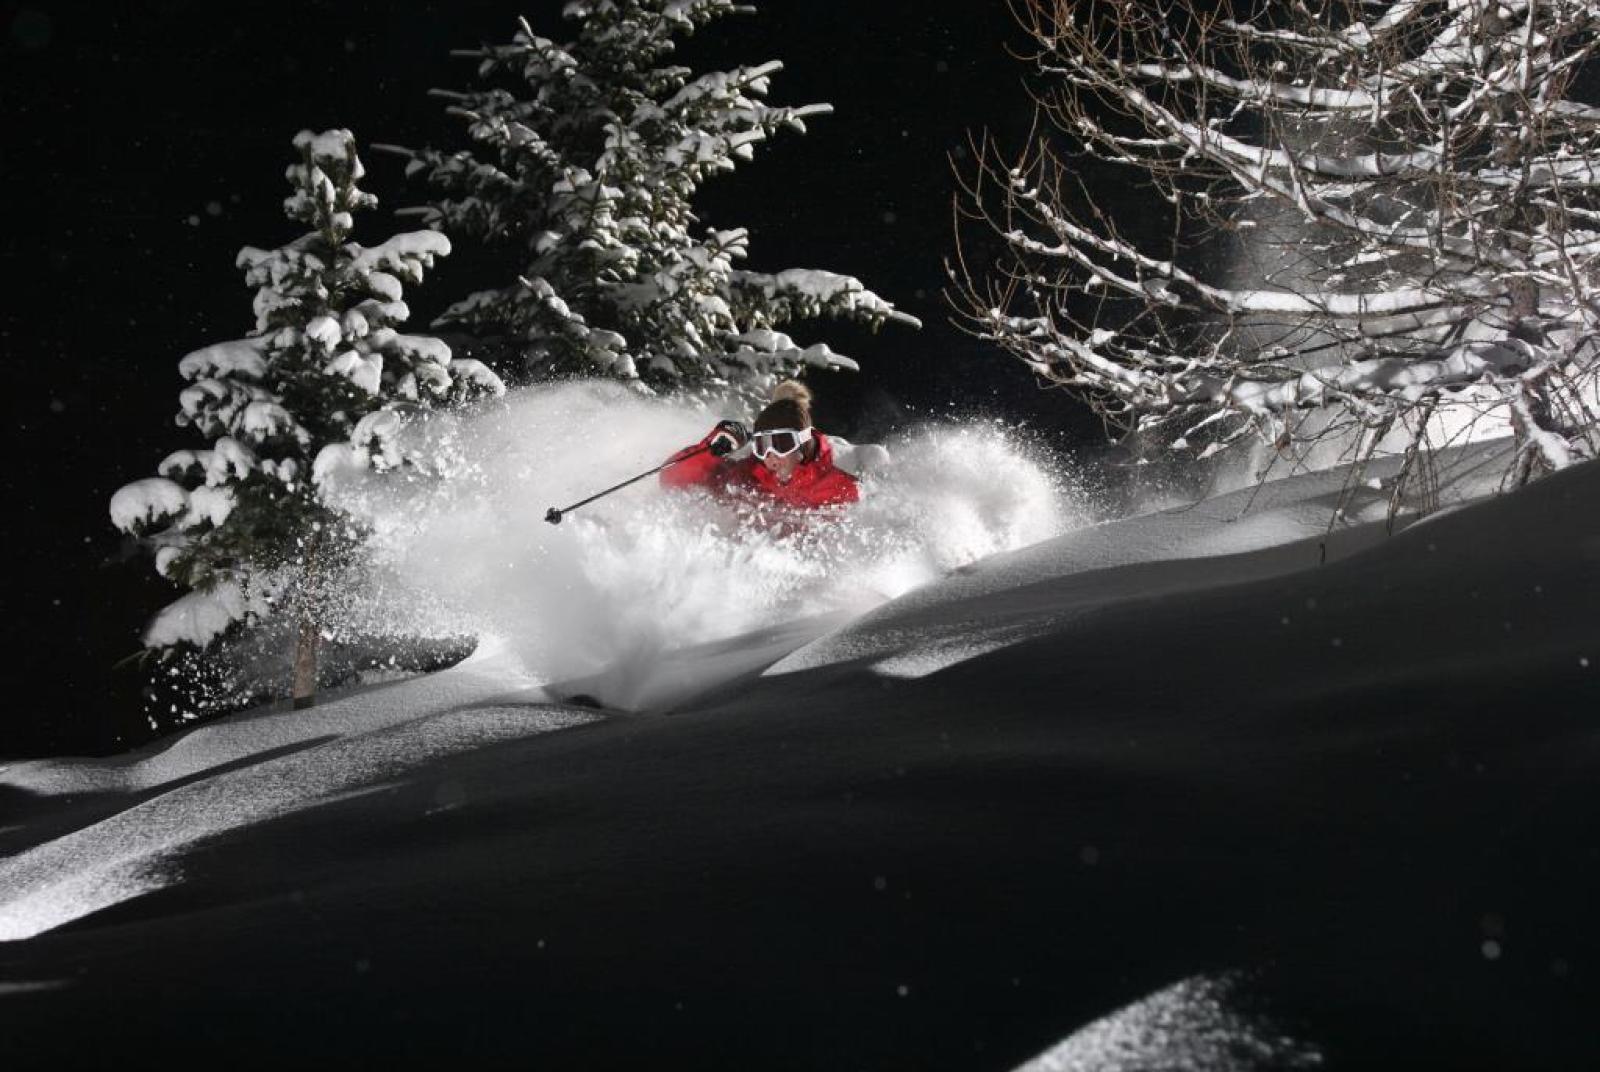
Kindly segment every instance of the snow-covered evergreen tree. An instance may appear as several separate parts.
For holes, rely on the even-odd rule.
[[[468,92],[433,91],[452,102],[448,110],[466,121],[473,147],[454,152],[381,146],[409,157],[408,175],[421,175],[440,194],[423,218],[452,235],[515,249],[521,271],[504,286],[471,294],[448,309],[435,324],[516,339],[529,376],[602,372],[654,388],[730,384],[757,394],[804,367],[856,368],[821,342],[804,347],[777,329],[799,319],[837,317],[879,326],[888,320],[919,326],[852,277],[814,269],[759,273],[734,267],[747,254],[747,230],[699,228],[691,203],[700,184],[750,158],[755,147],[785,127],[803,132],[805,117],[830,112],[830,106],[777,107],[763,101],[779,62],[701,74],[667,63],[677,33],[688,33],[728,13],[752,10],[728,0],[580,0],[565,5],[564,14],[578,24],[576,39],[563,45],[534,33],[525,20],[510,43],[457,54],[476,58],[484,87]]]
[[[1407,454],[1405,473],[1425,472],[1428,446],[1475,430],[1515,435],[1514,482],[1600,454],[1600,108],[1594,98],[1600,7],[1582,0],[1449,0],[1445,2],[1326,0],[1231,9],[1191,0],[1074,5],[1028,0],[1015,8],[1034,44],[1040,103],[1058,128],[1014,161],[985,146],[965,204],[1007,247],[999,266],[956,266],[954,299],[975,330],[1095,406],[1113,423],[1204,454],[1254,439],[1300,459],[1319,442],[1338,442],[1364,458],[1379,444]],[[1145,213],[1115,213],[1092,196],[1066,151],[1156,194]]]
[[[364,172],[350,131],[332,130],[317,135],[305,130],[293,139],[299,158],[286,172],[294,191],[284,204],[287,217],[311,230],[277,249],[244,248],[236,259],[254,293],[255,328],[243,339],[210,345],[182,358],[179,425],[192,428],[208,445],[172,453],[158,466],[159,475],[125,485],[110,500],[111,519],[119,529],[143,537],[154,550],[157,571],[189,592],[157,614],[144,636],[146,647],[205,646],[236,624],[285,609],[296,615],[294,697],[303,706],[314,697],[323,585],[360,537],[356,527],[325,503],[319,486],[330,469],[351,464],[392,471],[412,464],[397,440],[403,411],[504,388],[492,372],[476,361],[454,360],[442,341],[395,330],[410,315],[402,297],[403,282],[419,283],[435,258],[451,252],[447,238],[431,230],[399,234],[373,248],[350,242],[354,213],[377,202],[357,185]]]

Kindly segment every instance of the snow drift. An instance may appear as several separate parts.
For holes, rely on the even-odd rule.
[[[349,708],[239,716],[113,762],[22,763],[0,773],[18,821],[0,832],[0,924],[16,941],[0,943],[0,1058],[50,1065],[149,1051],[205,1060],[243,1051],[271,1061],[366,1056],[403,1020],[396,1063],[531,1061],[559,1066],[1018,1068],[1143,1067],[1587,1067],[1593,1064],[1594,712],[1600,703],[1600,640],[1592,605],[1600,469],[1583,465],[1491,502],[1463,502],[1388,536],[1383,491],[1332,473],[1064,534],[939,577],[814,640],[778,625],[678,653],[662,666],[754,656],[777,663],[662,715],[588,712],[543,700],[518,651],[488,652],[444,675],[371,689]],[[1442,497],[1469,498],[1494,463],[1462,451]],[[218,1029],[171,1033],[172,1008]],[[93,1007],[103,1043],[75,1029]]]

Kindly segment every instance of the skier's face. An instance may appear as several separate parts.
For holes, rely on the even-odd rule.
[[[775,476],[780,483],[789,483],[802,460],[802,451],[798,451],[782,456],[770,453],[762,457],[761,461]]]
[[[758,428],[751,438],[751,449],[755,456],[780,483],[788,483],[805,457],[807,444],[811,441],[812,433],[809,427],[793,428],[762,429]]]

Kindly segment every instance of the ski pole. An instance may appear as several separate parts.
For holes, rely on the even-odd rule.
[[[707,445],[701,447],[613,486],[572,504],[565,508],[550,508],[544,518],[548,523],[559,524],[565,514],[657,473],[670,466],[705,452],[711,448]]]

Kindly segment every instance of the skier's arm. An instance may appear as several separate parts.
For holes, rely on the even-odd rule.
[[[742,424],[736,421],[722,421],[701,441],[674,454],[660,474],[660,482],[663,487],[688,487],[708,484],[722,467],[725,456],[743,445],[748,438],[748,432]]]
[[[688,487],[708,483],[722,464],[722,459],[702,449],[710,440],[683,449],[672,456],[667,467],[661,470],[659,478],[662,487]]]

